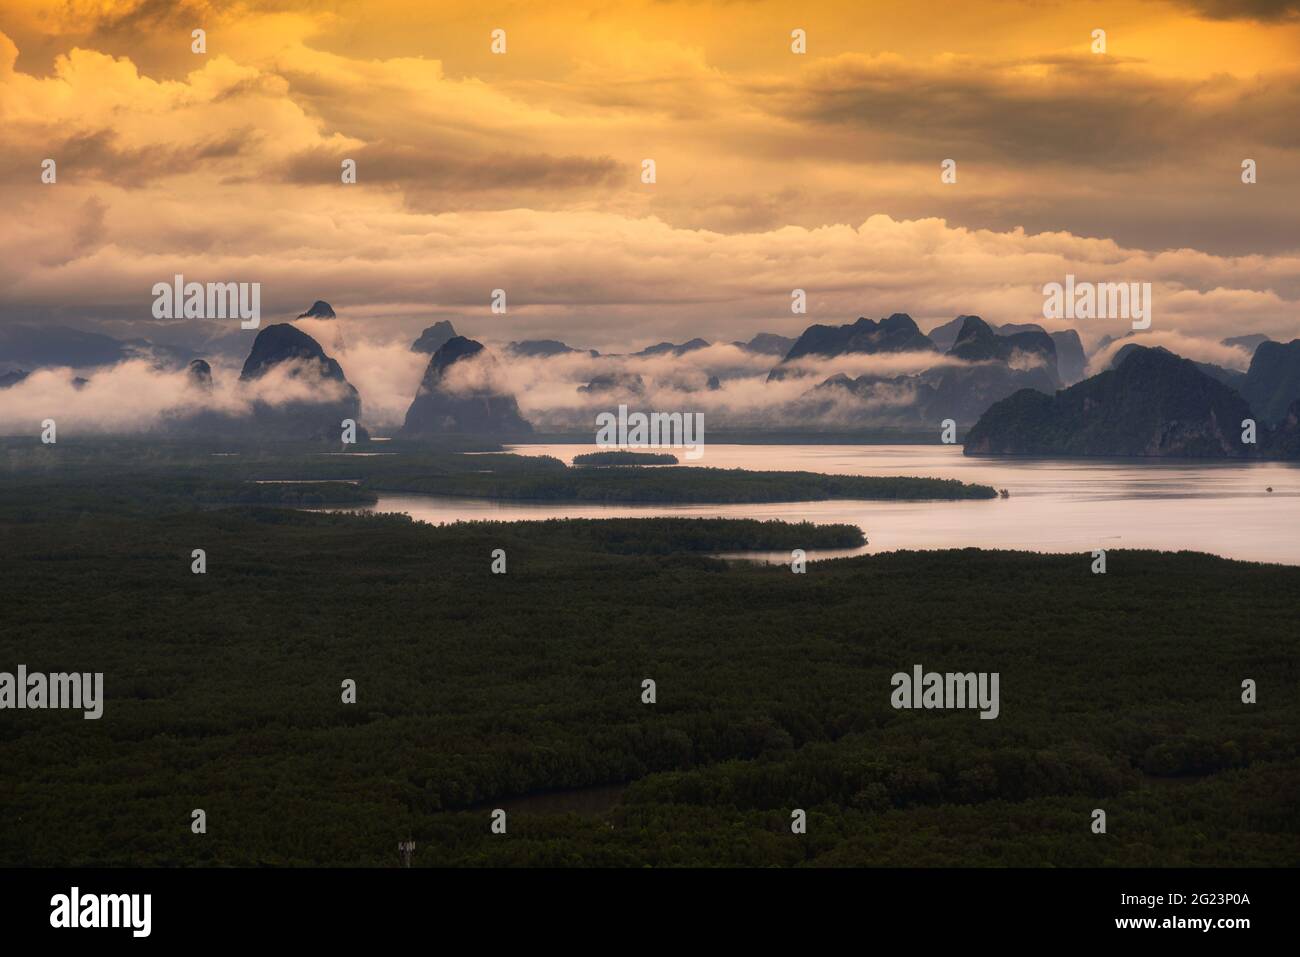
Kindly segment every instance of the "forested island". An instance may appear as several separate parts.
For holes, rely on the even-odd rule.
[[[881,500],[942,500],[991,499],[997,494],[993,488],[949,479],[836,475],[793,471],[759,471],[680,466],[666,466],[645,471],[636,467],[574,468],[547,472],[455,473],[375,477],[362,484],[375,490],[530,501],[625,503],[713,503],[811,501],[833,499]]]
[[[0,439],[0,456],[7,470],[44,476],[56,483],[93,470],[107,486],[124,481],[204,502],[287,504],[367,504],[381,491],[521,501],[616,503],[747,503],[849,499],[872,500],[976,500],[996,498],[994,488],[950,479],[837,475],[796,471],[759,471],[671,465],[646,470],[637,466],[569,467],[556,458],[483,450],[468,454],[461,450],[410,443],[374,444],[365,455],[336,451],[336,447],[313,445],[229,445],[217,453],[195,443],[128,440],[65,442],[55,451],[27,439]]]
[[[573,459],[573,466],[618,466],[641,465],[676,465],[680,462],[675,455],[668,453],[653,453],[613,450],[575,455]]]

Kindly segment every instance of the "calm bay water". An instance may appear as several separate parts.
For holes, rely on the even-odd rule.
[[[837,474],[952,478],[1007,489],[1011,497],[986,501],[897,503],[846,501],[721,505],[656,505],[522,504],[405,494],[382,494],[373,510],[402,512],[431,523],[476,520],[518,521],[560,517],[738,517],[856,523],[868,536],[869,546],[850,552],[812,552],[810,558],[890,550],[965,547],[1020,549],[1049,552],[1081,552],[1099,548],[1142,548],[1201,551],[1238,559],[1300,565],[1300,465],[1277,463],[1216,463],[1181,461],[1003,459],[963,457],[959,447],[935,446],[709,445],[702,459],[682,465],[761,470],[800,470]],[[577,445],[519,445],[512,450],[525,455],[550,455],[565,461],[595,448]],[[770,558],[789,560],[788,553]]]

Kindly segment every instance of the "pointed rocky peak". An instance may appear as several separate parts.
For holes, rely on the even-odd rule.
[[[1049,335],[1056,349],[1059,375],[1064,384],[1073,384],[1083,377],[1087,363],[1084,349],[1078,333],[1073,328],[1061,331],[1051,332]]]
[[[480,342],[461,336],[453,336],[435,351],[426,370],[425,379],[436,381],[442,379],[447,369],[455,363],[485,352],[485,348]]]
[[[1160,400],[1169,403],[1169,419],[1178,419],[1178,413],[1172,410],[1211,400],[1223,407],[1231,408],[1231,413],[1219,421],[1239,421],[1248,415],[1245,402],[1235,387],[1241,375],[1212,365],[1187,359],[1159,346],[1149,347],[1128,343],[1118,353],[1112,367],[1116,388],[1134,395],[1158,396]]]
[[[185,417],[177,426],[190,434],[253,437],[260,439],[338,443],[343,421],[350,419],[357,424],[357,441],[368,442],[368,433],[362,425],[360,394],[347,380],[339,363],[324,352],[318,341],[288,322],[266,326],[258,332],[240,375],[241,389],[251,400],[251,414],[209,409]],[[206,359],[194,358],[185,368],[190,388],[205,391],[212,389],[212,369]],[[256,384],[277,370],[307,389],[263,389]]]
[[[996,334],[990,326],[978,316],[970,315],[958,317],[961,322],[957,336],[948,354],[974,361],[995,358],[997,354]]]
[[[1121,347],[1115,354],[1110,364],[1110,369],[1118,369],[1134,355],[1144,352],[1160,353],[1182,361],[1190,361],[1193,366],[1206,375],[1238,390],[1247,376],[1243,373],[1231,370],[1209,363],[1200,362],[1193,360],[1184,360],[1176,354],[1161,346],[1146,346],[1136,343],[1128,343]]]
[[[411,351],[432,355],[448,341],[458,335],[450,321],[442,320],[424,329],[422,333],[411,345]]]
[[[910,315],[902,313],[895,313],[880,321],[880,328],[892,335],[906,335],[915,334],[920,335],[920,329]]]
[[[275,366],[291,361],[303,361],[316,364],[322,378],[343,382],[347,381],[342,369],[338,362],[327,355],[315,339],[288,323],[268,325],[259,332],[241,372],[241,382],[260,378]]]
[[[401,434],[412,437],[451,433],[468,434],[528,434],[533,428],[521,415],[514,395],[497,392],[490,386],[476,388],[470,391],[449,388],[444,380],[449,369],[457,363],[470,359],[495,363],[494,357],[480,342],[457,335],[443,344],[431,357],[418,391],[406,415]]]
[[[1117,369],[1131,357],[1140,353],[1150,351],[1156,351],[1172,355],[1173,353],[1161,346],[1146,346],[1136,343],[1129,343],[1120,348],[1111,359],[1109,368]]]
[[[948,354],[966,361],[977,362],[994,360],[1005,361],[1011,360],[1016,353],[1032,353],[1042,356],[1045,364],[1050,367],[1052,375],[1056,376],[1057,355],[1055,341],[1040,327],[1010,327],[1021,331],[1014,331],[1009,334],[1001,334],[978,316],[963,316],[960,330]]]
[[[945,353],[949,351],[956,339],[965,316],[960,316],[954,319],[933,328],[928,332],[928,337],[937,348]]]
[[[307,311],[298,315],[297,318],[308,318],[331,319],[336,318],[336,315],[330,304],[324,301],[316,300]]]
[[[845,373],[838,373],[826,379],[814,388],[818,389],[851,388],[855,381]]]
[[[1300,396],[1300,338],[1286,343],[1269,340],[1258,344],[1253,355],[1243,386],[1243,392],[1253,411],[1265,421],[1274,422],[1283,418],[1291,404]]]
[[[187,377],[190,385],[209,391],[212,387],[212,374],[210,365],[205,359],[197,358],[190,361],[187,368]]]
[[[1265,342],[1271,341],[1271,337],[1264,334],[1248,334],[1239,336],[1225,338],[1221,340],[1221,344],[1229,347],[1242,349],[1252,355],[1259,345]]]

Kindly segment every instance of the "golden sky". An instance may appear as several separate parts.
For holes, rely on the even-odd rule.
[[[998,322],[1041,321],[1042,286],[1072,272],[1084,280],[1153,282],[1156,331],[1209,340],[1258,331],[1289,339],[1300,333],[1300,3],[1293,0],[1068,3],[1039,0],[982,3],[596,2],[163,2],[157,0],[7,1],[0,13],[0,320],[99,322],[107,332],[148,334],[152,284],[182,271],[188,279],[262,282],[265,310],[295,314],[319,297],[379,328],[416,329],[438,317],[497,340],[554,337],[605,350],[701,335],[724,340],[907,311],[925,328],[967,312]],[[809,315],[790,315],[790,289],[808,290]],[[507,316],[488,314],[491,289],[508,290]],[[1079,330],[1086,340],[1126,331],[1097,324]],[[358,183],[340,183],[340,162],[355,159]],[[40,183],[44,158],[57,160],[57,184]],[[1244,158],[1258,162],[1258,183],[1240,182]],[[957,183],[941,183],[940,162],[957,161]],[[807,53],[791,52],[793,29],[807,31]],[[506,54],[491,52],[492,30],[506,30]],[[206,30],[206,53],[191,52],[193,29]],[[656,161],[657,182],[640,182],[645,158]],[[1106,30],[1106,53],[1091,52],[1093,30]]]

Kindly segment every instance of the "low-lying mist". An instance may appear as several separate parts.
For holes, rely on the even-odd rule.
[[[510,394],[517,399],[522,414],[541,432],[594,430],[596,414],[627,404],[631,410],[703,412],[712,428],[868,427],[902,422],[918,396],[916,375],[967,364],[948,355],[924,352],[801,358],[781,365],[779,357],[720,343],[678,354],[592,356],[583,350],[545,358],[515,355],[501,342],[488,341],[486,353],[452,364],[438,387],[457,395]],[[144,356],[82,373],[88,381],[77,382],[78,369],[42,368],[0,393],[0,430],[7,434],[35,434],[45,419],[55,419],[61,433],[135,433],[167,430],[203,411],[237,418],[251,415],[256,404],[335,402],[347,391],[340,384],[320,377],[310,363],[284,362],[254,381],[239,381],[240,363],[218,357],[209,358],[213,378],[206,389],[186,371]],[[338,361],[362,400],[361,424],[383,433],[399,429],[431,357],[410,350],[410,338],[380,337],[365,323],[303,318],[293,323]],[[1160,345],[1188,358],[1244,370],[1250,360],[1244,350],[1173,333],[1152,333],[1115,341],[1089,360],[1088,375],[1102,371],[1125,344]],[[855,389],[814,389],[836,375],[872,378]],[[1022,371],[1042,362],[1041,356],[1018,352],[1010,365]],[[769,380],[769,373],[780,364],[782,375]]]

